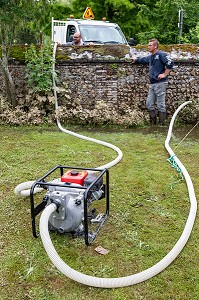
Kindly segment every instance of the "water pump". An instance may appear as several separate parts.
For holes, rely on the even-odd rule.
[[[51,215],[49,219],[49,230],[64,234],[68,234],[72,236],[83,236],[87,245],[92,243],[108,216],[109,210],[109,175],[108,170],[82,168],[57,165],[33,184],[30,191],[30,199],[33,236],[37,237],[35,217],[47,206],[52,203],[56,204],[57,208]],[[46,192],[41,202],[37,205],[35,205],[34,192],[36,188],[43,188]],[[55,171],[59,171],[59,178],[48,181],[49,179]],[[96,203],[97,207],[93,207],[93,203]]]

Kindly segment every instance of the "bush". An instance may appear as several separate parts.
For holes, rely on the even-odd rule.
[[[55,77],[55,80],[57,77],[56,72],[53,71],[53,65],[54,61],[52,48],[52,44],[48,42],[40,48],[36,47],[35,45],[31,45],[30,47],[25,54],[27,66],[26,67],[29,87],[32,92],[40,92],[38,93],[48,92],[52,90],[53,84],[52,78]]]

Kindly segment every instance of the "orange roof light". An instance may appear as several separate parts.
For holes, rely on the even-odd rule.
[[[104,17],[103,16],[102,21],[106,21],[106,17]]]

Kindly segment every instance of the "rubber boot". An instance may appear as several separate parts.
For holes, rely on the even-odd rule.
[[[166,112],[159,112],[159,123],[160,125],[164,125],[164,123],[166,116]]]
[[[150,120],[150,124],[151,126],[156,125],[157,121],[156,115],[156,111],[154,109],[153,111],[149,111]]]

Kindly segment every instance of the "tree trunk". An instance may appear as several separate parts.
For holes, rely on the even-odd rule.
[[[5,40],[5,32],[2,27],[1,29],[2,41],[2,60],[1,62],[4,76],[5,82],[5,86],[6,98],[9,103],[14,107],[16,106],[16,88],[9,70],[8,63],[7,49]]]

